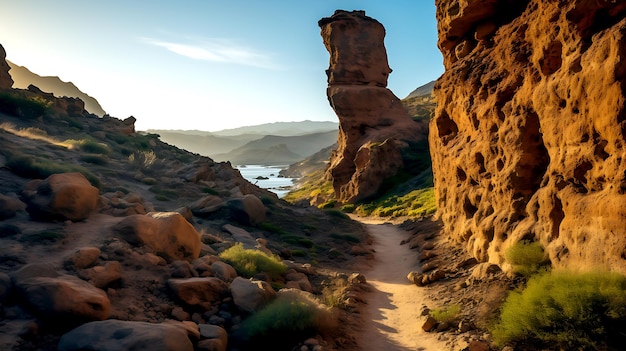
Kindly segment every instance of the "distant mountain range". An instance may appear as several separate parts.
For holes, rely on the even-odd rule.
[[[81,99],[85,104],[85,109],[91,113],[103,117],[106,113],[97,100],[78,89],[73,83],[62,81],[59,77],[53,76],[40,76],[32,72],[25,67],[17,65],[7,60],[7,62],[11,68],[9,73],[14,81],[13,88],[26,89],[31,84],[39,88],[45,92],[51,93],[58,97],[67,96]]]
[[[158,134],[162,141],[201,155],[208,156],[217,161],[228,161],[237,165],[249,164],[284,165],[293,163],[302,160],[324,148],[334,144],[337,140],[338,123],[332,122],[302,121],[298,122],[279,122],[249,126],[212,132],[193,130],[164,130],[150,129],[146,132]]]

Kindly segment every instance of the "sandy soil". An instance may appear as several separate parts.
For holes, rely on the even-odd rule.
[[[409,245],[401,245],[402,240],[408,239],[409,234],[393,224],[360,219],[365,223],[368,230],[374,241],[372,246],[375,251],[375,258],[371,264],[371,268],[363,272],[372,288],[365,297],[367,302],[362,313],[365,321],[370,323],[365,323],[357,339],[362,351],[375,350],[399,351],[408,350],[443,350],[447,348],[445,342],[438,340],[437,335],[425,333],[422,329],[423,319],[420,315],[425,306],[430,305],[425,288],[421,288],[409,282],[406,277],[408,272],[419,270],[419,264],[415,251],[410,250]]]

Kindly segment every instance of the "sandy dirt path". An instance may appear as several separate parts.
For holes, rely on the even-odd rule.
[[[392,224],[385,224],[359,219],[364,223],[374,241],[375,258],[370,270],[363,272],[372,289],[366,296],[367,303],[364,308],[363,315],[365,323],[358,338],[361,350],[412,351],[418,350],[429,351],[439,351],[447,349],[445,342],[438,340],[435,335],[424,332],[421,328],[423,321],[420,317],[423,306],[430,304],[424,289],[410,283],[406,277],[409,272],[419,268],[416,252],[409,249],[408,245],[400,245],[401,241],[408,238],[409,234]]]

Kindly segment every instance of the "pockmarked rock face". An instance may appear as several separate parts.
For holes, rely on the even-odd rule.
[[[14,81],[9,73],[10,67],[6,61],[6,52],[2,45],[0,45],[0,90],[5,89],[12,89]]]
[[[437,0],[438,44],[444,58],[445,72],[437,82],[435,92],[438,104],[429,134],[438,212],[448,234],[467,245],[467,249],[478,259],[509,267],[503,255],[510,246],[522,240],[541,241],[553,265],[574,268],[602,267],[626,273],[626,161],[624,157],[626,130],[626,3],[613,1],[477,0],[449,1]]]
[[[338,10],[330,17],[321,19],[319,23],[324,44],[330,55],[329,67],[327,71],[328,83],[327,94],[329,102],[338,117],[340,125],[337,149],[333,151],[326,177],[332,180],[336,196],[341,202],[354,202],[376,194],[384,180],[396,174],[403,165],[401,151],[408,146],[408,142],[423,139],[424,129],[411,119],[401,102],[386,86],[388,77],[391,72],[384,45],[385,29],[381,23],[365,15],[364,11],[346,11]]]

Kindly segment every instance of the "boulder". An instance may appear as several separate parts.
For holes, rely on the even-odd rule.
[[[71,267],[75,269],[82,269],[90,267],[96,264],[98,260],[101,253],[100,249],[96,247],[82,247],[77,250],[65,260],[66,267]]]
[[[254,226],[259,224],[265,220],[267,209],[261,200],[256,195],[248,194],[241,197],[232,199],[227,202],[228,207],[234,220],[242,224]]]
[[[72,276],[61,276],[57,277],[35,277],[17,281],[15,285],[20,297],[34,313],[48,321],[55,323],[63,323],[72,324],[105,319],[109,316],[110,302],[105,292],[84,281]]]
[[[26,204],[22,202],[22,201],[15,197],[8,196],[0,193],[0,220],[2,220],[14,217],[18,212],[26,209]]]
[[[211,267],[215,276],[224,281],[228,283],[232,282],[238,275],[236,271],[232,266],[227,263],[220,261],[216,261],[211,264]]]
[[[215,325],[203,324],[199,325],[200,336],[200,340],[198,344],[199,349],[214,351],[226,351],[228,344],[228,335],[225,329],[219,326]]]
[[[199,307],[205,310],[209,310],[213,305],[218,303],[228,295],[229,288],[227,284],[219,278],[211,277],[196,277],[198,278],[176,279],[172,279],[168,280],[168,286],[178,300],[182,301],[186,306]]]
[[[57,346],[57,351],[81,351],[86,350],[99,351],[193,351],[194,349],[187,326],[179,322],[161,323],[159,324],[133,321],[107,320],[87,323],[80,326],[63,335]]]
[[[237,277],[232,282],[230,286],[230,291],[232,295],[234,304],[241,310],[246,312],[253,313],[258,311],[270,302],[276,297],[276,293],[269,283],[262,281]]]
[[[444,225],[444,233],[467,246],[467,251],[480,261],[493,263],[508,269],[505,254],[508,248],[523,240],[540,241],[554,266],[578,269],[605,267],[625,274],[626,219],[626,157],[626,122],[625,118],[626,82],[626,1],[562,1],[528,0],[454,1],[436,0],[439,44],[446,70],[434,87],[438,104],[430,126],[429,142],[431,153],[438,213]]]
[[[74,173],[66,173],[54,174],[43,180],[34,180],[26,184],[22,194],[22,198],[27,205],[26,209],[31,216],[37,219],[46,220],[62,220],[81,221],[87,218],[98,206],[100,198],[98,188],[91,185],[84,175],[75,171]]]
[[[115,283],[120,281],[122,278],[122,266],[120,262],[116,261],[110,261],[106,262],[104,266],[97,266],[82,270],[79,273],[79,277],[90,282],[90,283],[99,288],[104,289]]]
[[[414,142],[426,139],[426,127],[413,121],[399,99],[386,87],[391,69],[388,64],[386,50],[384,45],[385,29],[378,21],[365,15],[364,11],[349,11],[337,10],[331,17],[323,18],[318,22],[324,44],[330,55],[329,67],[327,71],[328,80],[327,97],[338,118],[340,124],[337,149],[332,153],[326,177],[332,181],[336,197],[343,202],[355,202],[376,194],[385,180],[397,174],[405,165],[401,152],[409,146],[409,142]]]
[[[215,195],[209,195],[201,198],[192,203],[188,207],[194,215],[201,217],[207,216],[221,209],[225,204],[224,200],[220,197]]]
[[[12,88],[14,82],[9,72],[11,68],[6,61],[6,52],[2,45],[0,45],[0,90],[7,90]]]
[[[189,260],[199,257],[201,245],[200,236],[193,226],[180,214],[176,212],[151,212],[146,215],[133,215],[125,218],[113,226],[113,232],[119,237],[133,245],[145,245],[152,249],[153,253],[160,255],[170,262],[179,259],[185,259]]]

